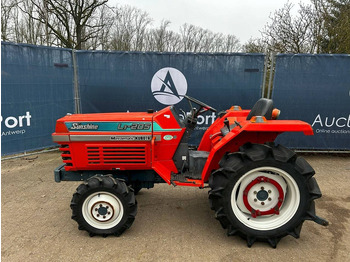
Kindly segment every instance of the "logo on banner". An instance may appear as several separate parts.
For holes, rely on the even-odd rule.
[[[336,134],[350,134],[350,114],[347,116],[336,117],[332,116],[324,116],[320,114],[318,114],[315,118],[312,124],[312,128],[316,128],[315,133]]]
[[[31,125],[31,117],[32,117],[29,111],[27,111],[25,115],[15,116],[9,116],[4,119],[1,115],[1,121],[5,128],[6,129],[10,129],[6,131],[2,131],[4,130],[3,126],[2,129],[1,136],[21,135],[25,134],[26,130],[25,127],[30,127]]]
[[[163,68],[156,72],[152,79],[151,83],[151,87],[152,93],[156,100],[161,103],[165,105],[173,105],[178,103],[182,100],[184,95],[186,95],[187,89],[187,82],[185,77],[179,70],[169,67],[165,67],[167,68]]]

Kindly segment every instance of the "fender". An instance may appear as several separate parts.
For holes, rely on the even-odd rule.
[[[202,180],[203,184],[207,182],[212,171],[213,171],[219,168],[219,162],[224,155],[224,154],[239,151],[239,147],[249,142],[254,143],[263,144],[267,142],[273,142],[279,134],[286,132],[302,132],[306,135],[313,135],[313,130],[310,124],[297,120],[266,120],[261,123],[256,123],[249,121],[244,121],[240,122],[242,127],[238,126],[234,127],[230,132],[219,140],[212,148],[202,172]]]

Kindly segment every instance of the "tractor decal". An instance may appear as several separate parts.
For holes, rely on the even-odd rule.
[[[143,132],[152,131],[152,124],[149,122],[83,122],[79,123],[75,122],[66,122],[65,124],[69,131],[70,132],[94,131],[103,132]],[[162,128],[157,122],[153,122],[153,131],[181,131],[181,128],[175,129],[170,129]]]
[[[80,122],[82,123],[76,122],[66,122],[65,124],[69,131],[70,132],[95,131],[100,132],[147,132],[147,131],[151,132],[152,128],[152,124],[149,122]]]
[[[89,141],[151,141],[152,137],[151,135],[70,135],[70,141],[75,142],[84,141],[88,142]]]
[[[158,123],[154,122],[153,123],[153,131],[157,132],[168,131],[182,131],[182,129],[181,128],[175,129],[166,129],[161,127]]]

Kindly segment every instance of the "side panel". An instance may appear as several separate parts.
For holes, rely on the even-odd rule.
[[[66,133],[57,132],[53,134],[53,138],[61,144],[63,162],[67,164],[65,168],[67,171],[88,170],[125,170],[129,169],[138,170],[151,168],[151,152],[152,126],[151,117],[148,117],[149,121],[144,117],[139,121],[86,121],[82,122],[78,121],[64,121],[64,125],[62,129],[66,128]],[[81,116],[75,116],[76,119]]]
[[[52,134],[55,142],[61,145],[60,149],[62,153],[63,162],[66,164],[65,171],[109,170],[148,170],[153,169],[168,183],[170,183],[172,173],[179,173],[174,163],[173,157],[177,149],[185,130],[185,128],[178,116],[171,107],[168,107],[156,113],[126,113],[104,114],[70,115],[58,120],[56,126],[56,133]]]
[[[166,182],[170,184],[171,176],[172,173],[179,173],[173,160],[173,157],[178,147],[185,130],[183,126],[175,112],[169,107],[168,107],[156,113],[153,118],[153,132],[152,149],[153,147],[152,156],[152,167]]]
[[[149,169],[151,165],[150,146],[150,142],[127,142],[129,143],[121,142],[101,142],[93,141],[89,142],[85,141],[85,142],[70,143],[70,149],[75,168],[77,170],[110,170],[143,169]]]

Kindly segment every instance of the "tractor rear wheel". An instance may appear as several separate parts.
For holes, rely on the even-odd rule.
[[[79,225],[79,229],[84,230],[90,233],[90,236],[101,235],[105,237],[108,235],[114,235],[118,236],[131,226],[135,218],[137,211],[137,204],[133,191],[129,189],[123,181],[115,179],[111,176],[94,176],[85,183],[80,185],[76,190],[71,201],[72,217]]]
[[[255,241],[265,241],[275,248],[282,237],[289,235],[299,239],[301,227],[305,220],[316,220],[314,199],[321,197],[321,193],[316,181],[312,176],[316,173],[309,164],[301,157],[297,157],[294,152],[282,146],[254,144],[249,143],[241,147],[239,152],[228,154],[220,161],[220,168],[213,172],[209,180],[210,187],[209,196],[212,209],[216,212],[215,216],[226,230],[228,235],[239,235],[247,240],[247,244],[250,248]]]

